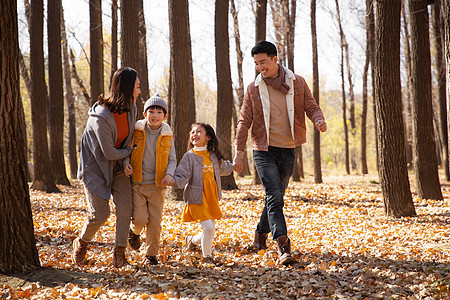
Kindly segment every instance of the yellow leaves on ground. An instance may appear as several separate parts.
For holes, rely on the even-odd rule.
[[[380,187],[368,176],[324,176],[324,184],[314,184],[311,177],[299,183],[291,182],[286,192],[284,209],[293,255],[298,263],[291,267],[278,266],[277,245],[269,234],[267,250],[255,251],[250,247],[263,205],[264,192],[261,186],[252,186],[249,179],[238,179],[239,191],[224,191],[224,197],[220,204],[225,218],[216,221],[216,235],[213,244],[216,264],[202,264],[200,249],[191,253],[183,250],[184,236],[201,231],[197,223],[180,223],[183,202],[166,202],[162,226],[159,266],[147,266],[143,264],[145,254],[127,249],[127,256],[134,266],[120,269],[111,268],[115,231],[115,217],[112,213],[107,223],[99,231],[88,249],[88,265],[74,266],[70,258],[72,242],[82,227],[86,214],[83,190],[78,181],[72,188],[61,187],[63,194],[47,194],[31,190],[33,214],[37,245],[42,265],[69,272],[74,279],[69,282],[59,282],[53,288],[39,284],[12,287],[0,284],[0,298],[51,299],[233,299],[371,299],[449,299],[450,241],[450,188],[443,185],[444,201],[413,199],[418,216],[413,218],[388,219],[384,218]]]

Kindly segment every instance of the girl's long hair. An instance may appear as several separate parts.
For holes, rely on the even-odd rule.
[[[219,162],[224,159],[224,157],[221,153],[219,149],[219,142],[217,138],[214,130],[211,125],[205,123],[199,122],[198,122],[191,125],[191,129],[195,126],[201,126],[205,129],[206,133],[206,135],[211,138],[210,139],[207,144],[207,150],[214,153],[218,159],[220,161]],[[188,147],[188,151],[194,147],[194,146],[189,139]]]
[[[137,77],[137,72],[132,68],[128,67],[124,67],[117,70],[114,74],[112,80],[110,91],[108,97],[104,98],[102,93],[98,98],[99,104],[105,105],[111,112],[116,113],[121,113],[130,111],[133,100],[133,95],[135,84]]]

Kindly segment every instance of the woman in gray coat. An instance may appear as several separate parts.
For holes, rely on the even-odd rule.
[[[99,96],[98,101],[89,109],[89,117],[81,140],[78,179],[83,181],[87,204],[88,216],[80,233],[73,243],[72,261],[76,264],[85,263],[88,244],[94,237],[99,228],[106,222],[110,214],[109,200],[112,196],[116,211],[116,238],[113,259],[114,267],[121,267],[129,264],[125,257],[125,252],[132,210],[132,199],[130,178],[126,177],[122,167],[122,160],[131,154],[134,142],[133,138],[134,126],[136,119],[136,100],[140,93],[140,82],[134,69],[126,67],[116,71],[113,76],[110,93],[107,97]]]

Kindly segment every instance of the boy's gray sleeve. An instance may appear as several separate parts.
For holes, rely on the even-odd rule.
[[[176,165],[177,164],[176,153],[175,148],[174,141],[172,138],[172,143],[169,152],[168,164],[167,166],[166,175],[170,175],[173,177],[175,173]]]

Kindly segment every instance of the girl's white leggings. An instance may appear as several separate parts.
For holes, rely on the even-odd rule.
[[[199,245],[201,244],[202,249],[202,253],[204,257],[209,256],[212,254],[212,244],[215,232],[215,225],[214,220],[210,219],[200,222],[200,224],[202,227],[202,232],[200,232],[194,236],[192,240],[194,244]]]

